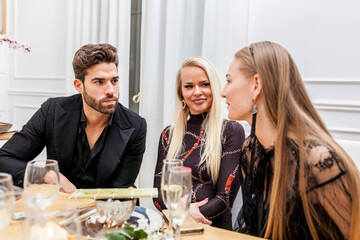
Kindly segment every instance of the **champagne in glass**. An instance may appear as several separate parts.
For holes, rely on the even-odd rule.
[[[4,228],[8,225],[11,220],[12,215],[14,211],[15,205],[15,197],[13,189],[13,184],[12,177],[10,174],[4,173],[0,173],[0,230]]]
[[[49,159],[45,161],[39,161],[35,160],[28,162],[25,172],[24,183],[24,192],[23,194],[29,207],[33,209],[37,209],[44,210],[50,205],[57,195],[59,191],[60,180],[59,175],[59,170],[57,161]],[[46,176],[52,179],[52,183],[45,182],[44,177]]]
[[[191,197],[192,181],[192,177],[191,168],[185,167],[172,167],[169,171],[169,182],[168,180],[169,185],[167,193],[170,217],[175,227],[175,239],[180,239],[180,229],[183,222],[187,214],[190,205]]]
[[[169,169],[172,167],[178,166],[182,166],[183,165],[183,161],[179,159],[167,159],[163,160],[162,172],[161,179],[161,193],[163,200],[164,203],[169,210],[169,212],[171,211],[168,205],[167,192],[169,188],[168,179],[169,181]],[[169,224],[169,228],[168,235],[172,236],[172,222],[170,217]]]
[[[173,184],[167,186],[167,198],[170,203],[178,202],[180,200],[182,192],[182,187],[181,185]]]

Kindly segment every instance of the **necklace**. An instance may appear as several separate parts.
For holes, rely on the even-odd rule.
[[[200,132],[200,134],[197,140],[197,141],[190,150],[190,151],[180,160],[185,161],[188,157],[198,145],[201,139],[202,135],[204,132],[204,128],[202,128]],[[166,143],[169,144],[169,141],[164,131],[162,131],[162,134],[165,139]]]
[[[182,161],[185,161],[188,157],[198,145],[201,139],[202,135],[204,131],[204,129],[201,129],[200,134],[197,141],[190,150],[182,159]]]

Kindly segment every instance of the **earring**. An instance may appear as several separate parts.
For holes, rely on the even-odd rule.
[[[254,104],[252,111],[253,117],[252,116],[251,132],[250,134],[252,138],[255,134],[256,120],[256,116],[258,112],[258,110],[256,106],[256,102],[254,99],[252,100]]]
[[[257,114],[258,110],[256,106],[256,102],[254,99],[252,100],[254,105],[252,110],[252,114]]]
[[[185,109],[186,108],[186,104],[185,100],[182,100],[182,105],[183,103],[182,108]]]

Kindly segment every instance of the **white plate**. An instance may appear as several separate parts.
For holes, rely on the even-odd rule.
[[[98,213],[86,219],[82,224],[82,236],[91,239],[98,240],[103,239],[107,239],[103,235],[106,233],[117,232],[120,230],[112,228],[109,229],[105,228],[104,229],[102,224],[96,220],[100,218]],[[134,211],[131,216],[127,221],[128,223],[136,225],[139,218],[140,219],[147,219],[151,228],[154,229],[160,229],[163,225],[163,219],[161,215],[157,212],[153,210],[142,207],[136,206]]]

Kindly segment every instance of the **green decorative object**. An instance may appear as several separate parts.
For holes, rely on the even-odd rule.
[[[122,227],[119,232],[107,234],[104,234],[104,235],[107,239],[108,240],[134,240],[147,239],[148,235],[146,232],[140,229],[135,231],[133,227],[127,226],[123,227]]]

